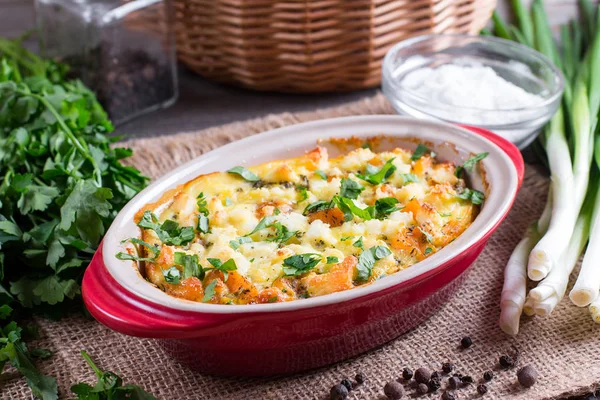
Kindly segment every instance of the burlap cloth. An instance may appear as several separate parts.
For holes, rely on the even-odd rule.
[[[522,189],[508,218],[491,238],[463,286],[449,303],[421,326],[380,348],[348,361],[296,376],[271,379],[227,379],[201,375],[168,359],[152,341],[118,334],[93,321],[78,316],[55,322],[38,318],[43,336],[40,344],[54,351],[54,357],[41,363],[42,371],[57,377],[62,398],[70,398],[68,389],[71,384],[81,381],[95,382],[94,375],[78,353],[84,348],[95,359],[100,367],[120,373],[127,382],[140,384],[160,399],[326,399],[332,385],[361,371],[368,377],[367,383],[351,393],[351,399],[377,399],[383,395],[382,388],[386,381],[399,377],[404,366],[440,368],[440,362],[453,361],[460,371],[471,374],[478,379],[486,369],[494,369],[499,356],[511,351],[513,345],[520,350],[520,365],[534,364],[541,374],[537,384],[529,390],[521,390],[516,382],[516,371],[498,371],[485,398],[544,399],[589,392],[600,382],[600,326],[593,323],[586,309],[577,309],[565,298],[549,318],[527,318],[523,320],[521,334],[511,339],[501,332],[497,324],[503,267],[525,228],[542,211],[548,180],[529,165]],[[128,143],[134,150],[133,164],[152,177],[157,177],[183,162],[204,152],[234,140],[281,126],[328,117],[363,114],[384,114],[394,112],[381,94],[372,98],[331,109],[294,114],[287,113],[174,136],[134,140]],[[2,384],[2,399],[21,399],[32,398],[23,380],[9,368]],[[462,335],[471,335],[474,346],[465,352],[456,348]],[[461,398],[477,398],[474,385],[460,391]],[[440,398],[440,391],[429,398]]]

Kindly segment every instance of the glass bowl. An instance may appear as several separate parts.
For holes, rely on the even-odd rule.
[[[514,143],[521,149],[531,143],[558,108],[564,87],[564,76],[550,60],[535,50],[511,41],[492,37],[446,34],[420,36],[405,40],[392,47],[384,58],[382,70],[382,91],[399,113],[422,119],[436,120],[477,126],[490,130]],[[497,95],[498,86],[492,87],[502,104],[492,108],[489,101],[490,91],[485,91],[486,83],[475,72],[472,79],[479,80],[482,92],[454,94],[460,87],[454,81],[454,89],[445,82],[429,81],[427,75],[434,69],[449,64],[453,65],[490,67],[496,75],[518,87],[511,92],[511,96]],[[520,88],[528,93],[528,105],[516,107],[511,99]],[[464,96],[463,103],[470,103],[466,106],[453,105],[449,96]],[[424,95],[421,82],[427,82],[429,93]]]

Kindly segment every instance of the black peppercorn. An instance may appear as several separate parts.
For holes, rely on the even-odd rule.
[[[455,376],[454,376],[448,379],[448,386],[452,389],[458,389],[461,385],[462,382],[460,378]]]
[[[533,366],[527,365],[519,370],[517,374],[518,380],[521,385],[527,388],[533,386],[536,382],[538,376],[538,372]]]
[[[454,392],[446,391],[442,394],[441,399],[444,400],[457,400],[458,398],[458,397]]]
[[[499,362],[500,366],[504,369],[506,369],[510,368],[514,366],[514,361],[511,356],[506,355],[504,355],[500,357]]]
[[[461,342],[461,346],[466,349],[472,346],[472,340],[470,337],[466,336],[462,338]]]
[[[474,382],[473,378],[471,376],[467,375],[466,375],[461,378],[461,382],[464,384],[470,384]]]
[[[428,393],[429,389],[429,388],[426,384],[422,383],[418,385],[417,390],[420,394],[424,394]]]
[[[477,392],[481,395],[483,395],[487,393],[488,392],[488,388],[485,384],[481,384],[477,386]]]
[[[346,387],[348,391],[351,391],[353,388],[353,383],[348,379],[343,379],[341,382],[342,385]]]
[[[361,384],[365,382],[366,380],[366,376],[362,373],[357,373],[355,377],[355,381],[359,384]]]
[[[424,383],[426,384],[431,378],[431,373],[427,368],[421,367],[415,371],[414,377],[417,382],[420,383]]]
[[[330,400],[343,400],[347,398],[348,396],[348,392],[347,388],[343,385],[341,384],[337,384],[332,387],[330,391]]]
[[[493,372],[488,370],[489,371],[484,372],[483,377],[484,380],[488,382],[492,380],[494,376]]]
[[[401,399],[404,395],[404,389],[402,385],[396,381],[389,381],[384,387],[384,393],[387,398],[393,400],[397,400]]]
[[[445,374],[447,374],[451,373],[454,369],[454,364],[450,363],[443,363],[442,365],[442,369]]]
[[[427,384],[428,387],[430,392],[434,392],[441,388],[441,381],[438,379],[431,379]]]
[[[404,368],[402,374],[403,379],[407,381],[411,380],[413,376],[413,371],[409,368]]]
[[[442,378],[441,374],[437,371],[436,371],[431,374],[431,378],[429,379],[434,380],[441,380]]]

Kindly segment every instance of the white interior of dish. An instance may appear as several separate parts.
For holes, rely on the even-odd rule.
[[[153,183],[129,202],[118,215],[108,231],[103,242],[103,260],[110,274],[125,288],[135,294],[152,302],[176,309],[212,313],[238,313],[264,311],[277,312],[333,304],[362,296],[394,286],[433,269],[465,251],[474,244],[500,220],[510,206],[517,190],[518,180],[515,167],[509,157],[490,141],[469,131],[453,125],[398,116],[359,116],[323,120],[295,125],[270,131],[226,145],[199,157],[181,166]],[[479,215],[470,227],[455,241],[425,260],[407,269],[363,287],[313,298],[281,303],[248,305],[215,305],[183,300],[171,297],[144,280],[131,261],[120,261],[114,256],[126,246],[121,243],[124,239],[140,236],[140,232],[133,220],[134,215],[142,206],[159,198],[162,193],[201,174],[226,170],[237,165],[256,165],[267,161],[298,156],[315,147],[319,139],[340,138],[355,136],[365,138],[379,135],[391,137],[394,144],[411,149],[416,148],[416,137],[438,153],[438,159],[460,164],[472,154],[488,152],[488,157],[482,162],[488,187],[486,201]],[[484,189],[481,176],[473,175],[471,186],[480,190]]]

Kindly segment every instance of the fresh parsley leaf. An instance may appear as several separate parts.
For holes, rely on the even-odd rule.
[[[184,280],[190,277],[196,277],[203,280],[204,272],[199,263],[198,255],[195,254],[191,255],[181,252],[174,252],[174,263],[183,267],[183,271],[182,278]]]
[[[419,179],[417,175],[410,173],[406,173],[408,174],[401,174],[401,176],[403,180],[403,184],[406,185],[406,184],[419,182]]]
[[[217,270],[221,271],[224,275],[224,280],[226,281],[228,277],[228,272],[237,270],[237,266],[234,260],[232,259],[227,260],[225,263],[222,263],[220,259],[212,258],[207,258],[207,259],[212,266]]]
[[[351,199],[357,199],[365,188],[358,183],[350,179],[343,178],[341,181],[340,196]]]
[[[437,213],[441,216],[439,217],[451,217],[452,215],[452,213]]]
[[[267,302],[269,303],[273,303],[277,302],[278,298],[279,297],[276,296],[269,298]]]
[[[425,249],[425,250],[424,254],[427,255],[431,253],[432,252],[432,248],[428,247]]]
[[[461,199],[470,201],[473,204],[478,205],[482,204],[485,198],[485,196],[482,192],[475,190],[474,190],[467,188],[463,188],[465,189],[461,192],[457,194],[457,197],[461,198]]]
[[[462,166],[457,167],[455,171],[455,175],[460,178],[463,174],[464,170],[471,171],[472,171],[476,163],[486,158],[489,154],[488,152],[484,152],[475,155],[466,160]]]
[[[141,228],[153,230],[164,244],[178,246],[184,245],[192,241],[195,237],[194,229],[191,227],[179,227],[178,223],[169,219],[160,224],[159,225],[158,218],[154,214],[149,211],[145,211],[142,218],[138,224]]]
[[[229,242],[231,248],[235,250],[237,250],[241,245],[245,243],[249,243],[253,241],[250,237],[244,236],[245,237],[240,237]]]
[[[307,215],[318,211],[329,209],[334,207],[334,203],[331,201],[329,201],[320,200],[315,202],[308,205],[303,212],[303,215]]]
[[[298,202],[301,202],[307,199],[308,199],[308,192],[306,187],[304,186],[297,186],[298,194]]]
[[[366,149],[371,149],[371,147],[369,143],[370,142],[365,142],[361,147],[361,148]]]
[[[216,279],[212,281],[205,287],[204,292],[204,294],[202,300],[203,303],[209,302],[214,296],[215,294],[215,287],[217,283]]]
[[[328,178],[326,174],[321,170],[316,170],[314,173],[314,174],[319,176],[320,177],[324,180],[327,180]]]
[[[347,237],[343,237],[339,240],[344,241],[349,240],[353,238],[355,236],[345,236]]]
[[[276,229],[276,236],[266,239],[267,241],[281,243],[279,244],[285,243],[297,235],[298,231],[291,231],[284,225],[279,222],[276,222],[268,226]]]
[[[401,209],[395,206],[400,202],[396,198],[392,197],[386,197],[388,198],[377,199],[374,208],[374,212],[372,213],[373,217],[379,219],[384,218],[390,214]]]
[[[231,174],[234,174],[238,175],[247,181],[252,182],[256,182],[260,181],[260,178],[252,172],[245,168],[241,166],[236,166],[236,167],[229,169],[227,172]]]
[[[362,209],[355,204],[353,200],[344,197],[336,196],[334,200],[340,210],[344,213],[346,222],[352,220],[353,216],[356,216],[362,219],[367,220],[373,219],[374,207],[367,207]]]
[[[251,232],[244,236],[250,236],[257,232],[261,231],[261,230],[265,229],[274,222],[275,222],[275,217],[273,216],[268,216],[262,218],[257,225]]]
[[[326,263],[329,264],[334,264],[339,263],[339,258],[334,256],[328,256],[326,259]]]
[[[197,197],[197,202],[198,212],[206,216],[210,213],[207,207],[207,202],[206,200],[203,192],[200,192],[198,196]]]
[[[198,218],[197,229],[200,232],[205,234],[209,232],[210,231],[209,226],[209,221],[208,217],[202,214],[198,214]]]
[[[84,350],[81,353],[83,357],[96,374],[98,381],[94,387],[86,383],[79,383],[71,386],[71,391],[78,396],[75,400],[109,400],[113,399],[150,400],[157,400],[155,397],[145,391],[139,386],[130,384],[124,385],[121,377],[110,371],[105,372],[99,369],[94,363],[89,355]]]
[[[420,159],[425,153],[429,152],[429,150],[426,146],[422,144],[418,144],[417,148],[415,150],[411,156],[411,160],[414,161],[416,161]]]
[[[384,182],[393,174],[396,168],[393,164],[394,157],[385,163],[379,170],[368,163],[367,166],[365,175],[357,174],[359,178],[368,182],[374,185],[378,185]]]
[[[318,254],[314,253],[305,253],[303,254],[291,256],[285,259],[283,263],[283,271],[286,276],[298,276],[303,274],[307,272],[314,267],[322,260],[322,256]]]
[[[167,269],[162,271],[165,279],[167,283],[174,284],[179,284],[181,279],[181,274],[178,268],[174,266],[171,266],[171,267]]]
[[[357,265],[357,281],[361,282],[365,282],[371,277],[372,273],[372,269],[375,263],[375,262],[392,254],[388,248],[384,246],[375,246],[363,251],[359,257]]]
[[[127,253],[120,252],[116,254],[116,257],[121,260],[143,261],[148,262],[154,262],[160,253],[160,247],[156,245],[152,245],[140,239],[136,238],[130,238],[123,241],[122,243],[127,242],[131,242],[137,245],[142,246],[152,252],[152,257],[141,257],[137,256]]]
[[[364,250],[363,240],[362,235],[360,238],[353,243],[353,246]]]

